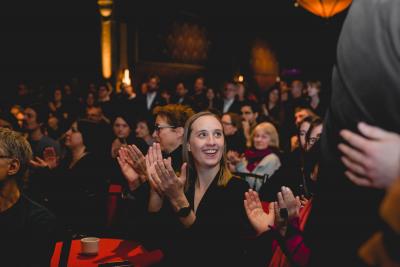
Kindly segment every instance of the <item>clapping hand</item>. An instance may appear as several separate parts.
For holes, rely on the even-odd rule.
[[[269,213],[266,213],[263,209],[257,192],[250,189],[245,195],[244,205],[247,216],[250,222],[258,235],[269,230],[269,226],[273,226],[275,217],[274,212],[273,205],[272,201],[269,205]]]
[[[280,192],[277,194],[278,202],[274,202],[275,220],[275,224],[278,228],[283,237],[286,233],[288,222],[293,220],[299,217],[300,209],[301,205],[300,198],[294,196],[291,190],[287,187],[282,187]]]
[[[132,166],[139,175],[142,181],[147,179],[148,175],[147,172],[146,161],[145,157],[141,151],[134,145],[130,145],[126,147],[126,149],[132,161]]]
[[[171,158],[165,159],[162,158],[161,150],[159,143],[150,148],[151,152],[149,156],[151,168],[150,169],[152,170],[150,174],[151,179],[158,189],[172,201],[175,201],[184,196],[184,188],[186,181],[186,163],[183,164],[181,168],[181,173],[179,177],[176,174],[172,167],[171,162]]]
[[[129,157],[128,152],[126,147],[121,147],[118,152],[118,155],[117,160],[121,169],[122,173],[127,181],[129,187],[131,191],[135,190],[140,184],[140,181],[138,172],[133,168],[134,164],[132,159]]]
[[[43,152],[43,159],[37,156],[36,155],[35,159],[31,160],[30,163],[33,167],[40,168],[44,168],[48,167],[50,169],[56,168],[58,164],[57,156],[55,151],[54,147],[46,147]]]

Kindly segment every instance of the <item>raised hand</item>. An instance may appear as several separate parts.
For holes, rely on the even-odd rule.
[[[182,164],[181,169],[180,176],[178,177],[172,167],[171,162],[170,156],[168,159],[158,160],[155,167],[157,174],[160,179],[158,184],[161,189],[166,196],[172,201],[176,201],[180,198],[184,196],[184,188],[186,181],[186,168],[187,164],[185,163]]]
[[[275,218],[274,210],[272,201],[269,205],[269,213],[267,214],[263,209],[257,192],[250,189],[245,195],[244,205],[247,216],[250,222],[258,235],[269,230],[269,226],[273,226]]]
[[[278,196],[278,202],[274,202],[273,204],[275,217],[275,225],[282,236],[285,236],[287,228],[288,221],[287,218],[287,210],[286,205],[283,199],[282,193],[280,191],[277,196]]]
[[[54,147],[46,147],[43,152],[43,159],[47,164],[50,169],[52,169],[58,166],[58,158]]]
[[[156,212],[160,210],[163,204],[163,199],[164,195],[160,188],[159,189],[158,183],[160,178],[159,178],[155,169],[155,166],[158,158],[162,159],[161,150],[157,151],[157,144],[153,144],[149,149],[147,154],[145,157],[146,171],[148,175],[148,179],[150,186],[150,191],[148,211],[151,212]],[[159,143],[158,146],[159,148]]]
[[[127,146],[127,151],[131,160],[132,164],[132,166],[139,175],[140,176],[142,180],[147,179],[148,173],[147,175],[146,161],[145,157],[141,151],[134,145],[131,145]]]
[[[396,133],[386,131],[380,128],[371,126],[365,123],[359,123],[358,128],[362,135],[347,130],[343,130],[339,133],[343,138],[351,146],[341,143],[338,147],[343,154],[342,161],[347,168],[345,174],[351,181],[357,185],[362,186],[378,188],[388,188],[400,175],[400,135]]]
[[[282,193],[281,194],[286,207],[288,212],[288,220],[290,221],[294,219],[299,217],[299,215],[301,204],[300,199],[299,197],[295,197],[289,187],[282,187],[281,190]]]
[[[49,164],[44,160],[37,156],[34,159],[30,160],[30,165],[36,168],[44,168],[48,167],[50,168]]]
[[[159,144],[154,143],[153,146],[149,147],[148,153],[145,157],[146,169],[147,175],[148,173],[148,180],[152,190],[156,191],[160,196],[164,195],[159,186],[159,185],[161,181],[156,171],[155,166],[157,163],[157,159],[162,160],[162,158],[161,149],[157,150],[157,144],[160,148]]]
[[[140,185],[140,182],[139,175],[132,166],[132,161],[128,155],[127,149],[123,147],[118,151],[118,155],[117,160],[121,169],[121,171],[128,183],[129,188],[133,191],[135,189]]]

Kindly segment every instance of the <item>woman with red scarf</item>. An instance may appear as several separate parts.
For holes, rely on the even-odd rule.
[[[245,151],[244,157],[240,157],[236,152],[228,152],[228,158],[234,167],[234,171],[242,173],[247,173],[256,174],[262,176],[267,174],[269,178],[281,165],[280,160],[276,152],[279,150],[279,139],[277,131],[273,124],[266,122],[264,122],[257,125],[252,132],[251,137],[252,148]],[[245,177],[251,188],[257,191],[259,190],[264,181],[250,176]]]

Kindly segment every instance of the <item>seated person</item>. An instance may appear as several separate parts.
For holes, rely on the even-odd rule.
[[[274,267],[307,266],[310,262],[311,252],[310,245],[304,241],[304,234],[303,232],[309,216],[312,211],[313,198],[308,200],[303,197],[295,196],[290,188],[283,186],[277,196],[277,202],[270,202],[269,213],[264,212],[257,193],[251,190],[245,194],[245,207],[249,219],[259,236],[253,245],[255,249],[255,257],[259,258],[264,266],[269,262],[267,266]],[[319,160],[320,156],[319,141],[315,145],[311,145],[305,155],[305,178],[308,185],[315,183],[319,175]],[[315,188],[309,185],[310,195],[315,194]],[[313,132],[318,132],[318,129]]]
[[[136,239],[143,237],[143,239],[148,239],[147,233],[145,234],[143,230],[141,219],[147,212],[149,193],[149,189],[148,176],[143,153],[134,145],[130,145],[126,147],[123,147],[119,150],[117,159],[128,186],[124,190],[122,197],[125,201],[122,201],[116,217],[115,227],[122,230],[124,236],[131,236]],[[172,166],[175,171],[179,172],[182,162],[182,146],[184,130],[184,126],[189,117],[194,114],[192,109],[188,106],[177,104],[170,104],[154,108],[155,122],[153,135],[154,141],[158,143],[162,152],[164,157],[172,156]],[[147,248],[154,246],[153,239],[145,244]]]
[[[234,152],[228,152],[228,158],[235,168],[231,170],[242,173],[250,173],[260,175],[268,175],[269,178],[281,165],[278,155],[279,143],[279,139],[277,131],[273,124],[267,122],[263,122],[256,126],[251,134],[252,148],[246,150],[243,157]],[[257,191],[258,191],[265,181],[264,180],[249,176],[246,179],[251,187]]]
[[[242,120],[241,116],[235,113],[226,113],[222,116],[221,120],[223,127],[227,145],[227,151],[235,151],[240,154],[244,152],[246,148],[246,138],[245,138],[242,126]]]
[[[34,157],[44,157],[44,150],[48,147],[53,147],[55,150],[58,157],[60,156],[60,148],[59,143],[44,134],[43,131],[45,125],[47,121],[47,109],[39,104],[33,104],[26,107],[24,111],[24,115],[23,128],[28,134],[28,140],[32,148]]]
[[[66,156],[61,161],[58,167],[48,171],[46,179],[47,194],[49,197],[49,205],[60,220],[62,230],[66,230],[72,234],[85,235],[98,235],[103,232],[106,220],[106,211],[107,175],[104,155],[107,148],[102,138],[104,129],[98,123],[85,119],[80,119],[73,123],[70,128],[65,134],[65,145],[67,149]]]
[[[0,237],[0,261],[2,266],[19,266],[23,267],[36,266],[49,266],[55,243],[55,218],[48,210],[26,197],[20,189],[27,170],[28,164],[32,157],[32,151],[30,146],[23,136],[11,130],[4,128],[0,128]]]
[[[139,118],[137,122],[135,131],[136,135],[137,138],[141,138],[142,139],[146,142],[148,146],[151,146],[153,144],[154,140],[152,136],[153,130],[153,125],[154,125],[149,118]]]
[[[248,224],[243,205],[243,196],[249,185],[243,180],[233,177],[226,164],[225,149],[225,143],[222,124],[215,114],[208,112],[203,112],[195,114],[186,122],[183,143],[183,163],[179,175],[172,170],[171,158],[162,160],[160,146],[157,144],[150,148],[147,157],[152,197],[148,207],[154,220],[149,224],[152,231],[158,231],[170,237],[166,240],[171,244],[163,249],[167,266],[245,266],[244,258],[243,238]],[[165,218],[172,218],[171,223],[166,223]]]
[[[130,144],[135,144],[142,153],[147,153],[148,146],[143,139],[136,137],[133,131],[136,123],[135,123],[134,119],[126,114],[120,113],[114,117],[112,122],[113,132],[115,138],[112,142],[111,147],[111,158],[108,158],[107,160],[109,164],[109,174],[108,176],[112,184],[126,185],[126,181],[123,176],[116,158],[121,147],[126,147]]]

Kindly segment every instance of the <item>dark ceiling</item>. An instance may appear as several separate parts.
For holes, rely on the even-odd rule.
[[[140,22],[140,25],[152,24],[181,17],[197,22],[205,26],[209,32],[212,45],[209,65],[227,74],[238,68],[245,70],[249,63],[248,53],[250,43],[258,38],[267,41],[275,53],[282,68],[301,68],[306,75],[328,80],[335,59],[336,44],[346,11],[328,20],[316,16],[300,8],[295,8],[292,0],[267,0],[249,5],[244,2],[227,5],[222,9],[200,2],[191,2],[200,6],[195,7],[175,6],[161,6],[153,2],[148,6],[138,6],[133,0],[115,0],[115,19],[125,21],[131,26]],[[31,2],[21,11],[17,3],[3,18],[7,21],[7,26],[4,30],[8,40],[1,65],[2,69],[7,69],[8,79],[12,83],[19,79],[26,79],[30,81],[46,83],[46,81],[67,80],[73,77],[89,80],[99,78],[100,70],[100,54],[99,41],[100,21],[96,1],[76,0],[43,5]]]

